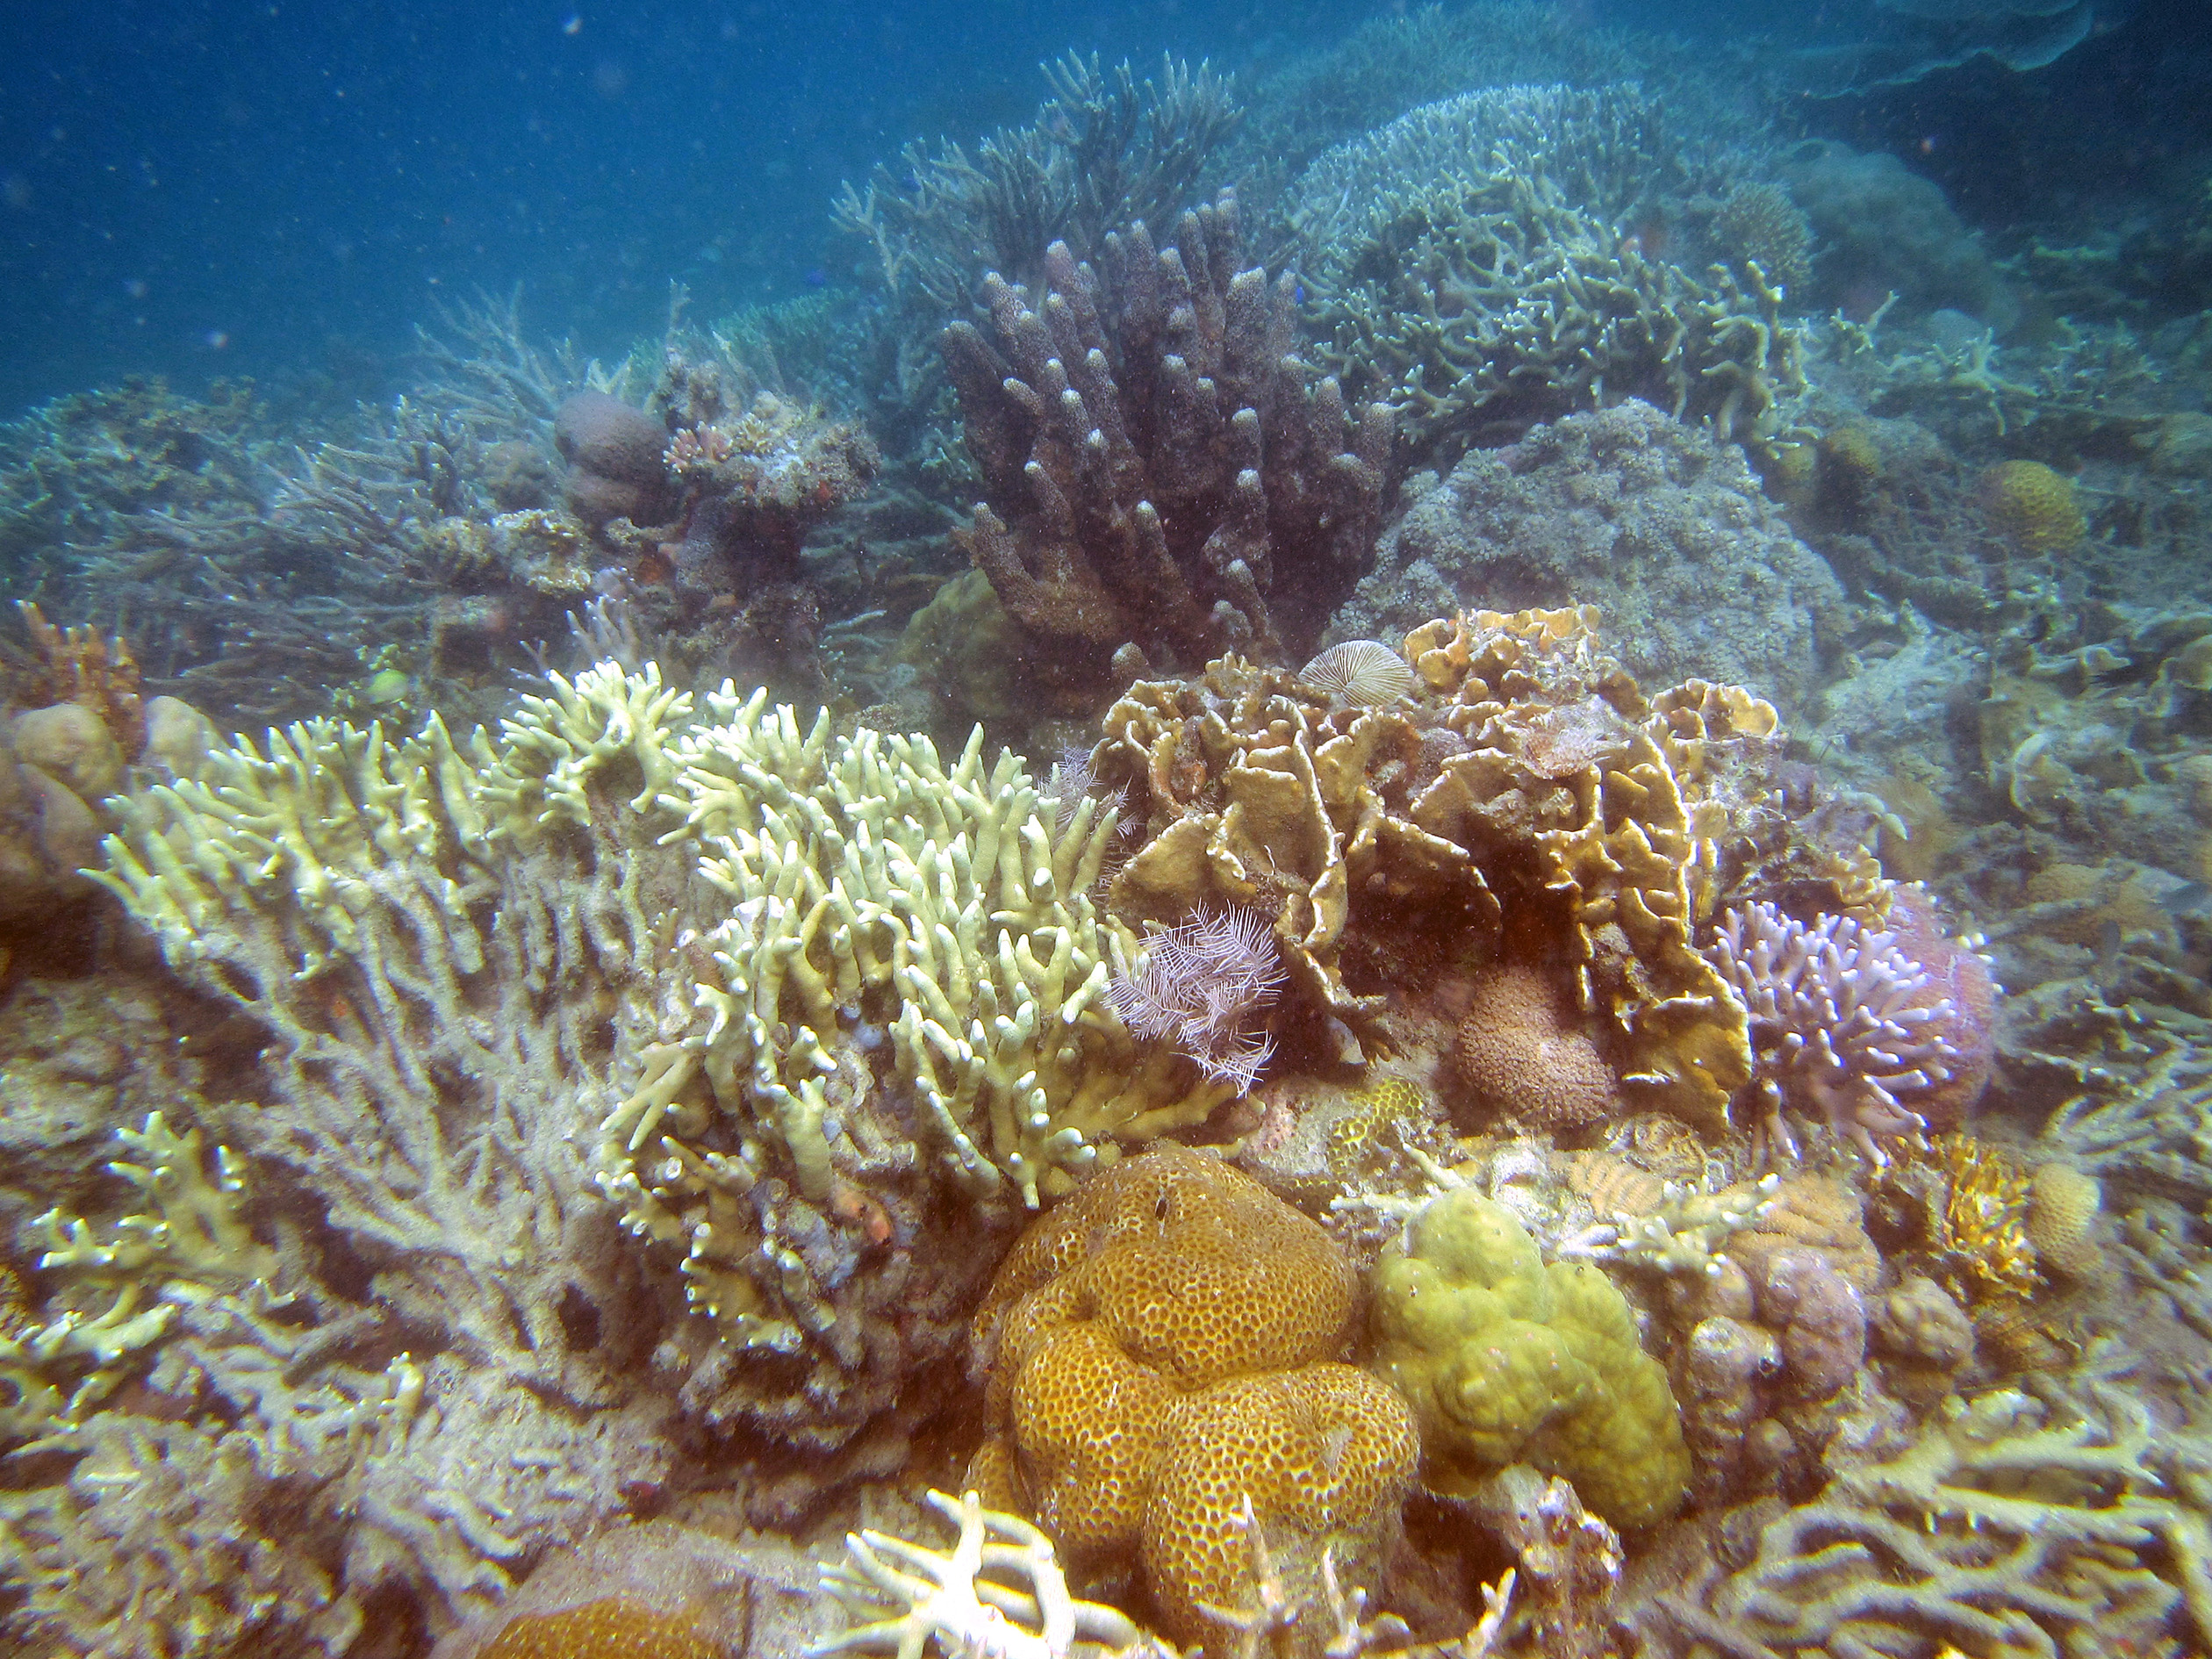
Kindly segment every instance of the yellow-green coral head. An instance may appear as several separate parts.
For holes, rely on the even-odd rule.
[[[1622,1529],[1654,1525],[1671,1515],[1686,1492],[1691,1464],[1664,1369],[1639,1347],[1635,1323],[1620,1290],[1594,1266],[1544,1263],[1533,1239],[1509,1210],[1466,1189],[1454,1189],[1433,1198],[1378,1264],[1373,1307],[1376,1370],[1407,1398],[1420,1429],[1424,1483],[1441,1493],[1462,1495],[1508,1463],[1523,1462],[1571,1481],[1586,1505]]]

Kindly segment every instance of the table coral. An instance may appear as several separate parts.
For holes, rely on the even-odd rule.
[[[1424,1482],[1445,1493],[1463,1492],[1483,1476],[1511,1462],[1525,1462],[1569,1479],[1592,1510],[1624,1529],[1650,1526],[1666,1519],[1682,1503],[1691,1474],[1677,1407],[1663,1367],[1642,1351],[1627,1304],[1598,1268],[1586,1264],[1545,1264],[1533,1240],[1510,1210],[1464,1187],[1440,1193],[1417,1214],[1376,1268],[1373,1310],[1376,1369],[1411,1402],[1421,1427]]]
[[[1032,1226],[1006,1260],[975,1321],[978,1364],[987,1368],[992,1436],[975,1462],[987,1495],[1031,1513],[1074,1564],[1141,1563],[1168,1635],[1193,1642],[1210,1630],[1208,1605],[1238,1605],[1247,1548],[1235,1519],[1247,1494],[1295,1595],[1315,1594],[1324,1556],[1373,1584],[1416,1454],[1412,1421],[1397,1395],[1333,1358],[1349,1336],[1355,1286],[1351,1268],[1321,1229],[1244,1175],[1205,1154],[1166,1143],[1100,1175]]]

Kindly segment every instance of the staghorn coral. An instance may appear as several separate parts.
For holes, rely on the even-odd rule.
[[[1756,1659],[1784,1654],[1934,1653],[1947,1644],[1956,1650],[2089,1656],[2156,1641],[2189,1591],[2193,1613],[2202,1620],[2202,1514],[2193,1497],[2168,1496],[2165,1475],[2183,1449],[2158,1429],[2143,1404],[2115,1390],[2095,1387],[2086,1399],[2040,1401],[2010,1390],[1951,1404],[1917,1439],[1889,1455],[1855,1460],[1839,1447],[1821,1496],[1767,1520],[1739,1563],[1716,1568],[1689,1589],[1659,1592],[1637,1622],[1661,1652],[1719,1651]]]
[[[1708,952],[1749,1008],[1761,1051],[1760,1091],[1769,1132],[1787,1142],[1780,1115],[1785,1106],[1814,1115],[1878,1164],[1885,1157],[1876,1140],[1925,1129],[1930,1119],[1913,1108],[1922,1103],[1950,1117],[1964,1110],[1986,1080],[1991,1051],[1986,1029],[1966,1002],[1943,994],[1936,973],[1900,946],[1897,933],[1873,929],[1849,916],[1824,915],[1809,925],[1763,902],[1724,916]]]
[[[356,1523],[303,1535],[346,1608],[396,1584],[445,1623],[499,1599],[528,1551],[579,1535],[667,1473],[676,1412],[711,1426],[748,1418],[822,1454],[878,1423],[891,1440],[926,1406],[908,1390],[954,1341],[988,1261],[952,1242],[1110,1141],[1203,1113],[1214,1099],[1173,1054],[1145,1052],[1102,1003],[1113,950],[1084,906],[1105,828],[1094,808],[1056,838],[1016,761],[942,767],[926,743],[863,731],[841,741],[725,692],[705,722],[657,678],[605,664],[528,699],[500,735],[456,743],[436,719],[410,740],[324,721],[212,752],[208,781],[169,784],[124,803],[104,879],[183,973],[263,1033],[253,1103],[214,1114],[225,1141],[252,1160],[245,1217],[314,1216],[284,1224],[267,1298],[233,1289],[185,1308],[155,1356],[154,1384],[187,1401],[195,1446],[241,1435],[229,1500],[248,1510],[270,1500],[262,1482],[309,1480]],[[123,1496],[40,1487],[52,1551],[135,1549],[93,1543]],[[127,1448],[128,1417],[100,1412],[86,1443]],[[721,1322],[683,1314],[684,1289]]]
[[[1648,1526],[1666,1519],[1681,1504],[1691,1471],[1664,1368],[1641,1351],[1628,1305],[1599,1269],[1588,1264],[1544,1264],[1535,1244],[1511,1211],[1467,1188],[1440,1192],[1420,1209],[1377,1265],[1372,1315],[1377,1371],[1410,1401],[1422,1433],[1423,1481],[1433,1490],[1463,1495],[1486,1475],[1515,1462],[1566,1477],[1593,1511],[1623,1529]]]
[[[1033,289],[985,278],[991,337],[963,320],[948,327],[942,345],[986,498],[959,538],[1030,640],[1026,672],[1075,706],[1151,664],[1194,666],[1230,650],[1276,657],[1301,650],[1365,567],[1385,496],[1390,457],[1390,414],[1380,406],[1347,406],[1334,381],[1316,377],[1295,354],[1290,278],[1271,284],[1263,269],[1242,269],[1235,198],[1225,192],[1215,205],[1181,216],[1172,245],[1159,248],[1142,221],[1108,237],[1094,265],[1055,241]]]
[[[1667,260],[1635,226],[1664,194],[1720,177],[1720,159],[1669,137],[1657,103],[1632,84],[1580,90],[1561,85],[1490,88],[1423,106],[1319,156],[1294,188],[1292,211],[1330,365],[1358,395],[1387,398],[1403,406],[1405,427],[1417,442],[1464,444],[1487,424],[1547,419],[1626,395],[1644,397],[1676,416],[1709,421],[1722,442],[1760,443],[1780,427],[1783,403],[1805,389],[1797,330],[1780,318],[1781,293],[1753,262],[1738,272],[1716,264],[1702,280]]]
[[[1372,1584],[1416,1455],[1411,1420],[1398,1398],[1364,1373],[1332,1361],[1350,1332],[1355,1283],[1350,1266],[1318,1226],[1208,1155],[1166,1142],[1094,1179],[1029,1231],[1005,1261],[975,1320],[977,1364],[988,1371],[990,1433],[971,1473],[988,1499],[1030,1513],[1074,1565],[1140,1562],[1167,1634],[1191,1642],[1212,1627],[1208,1606],[1238,1603],[1247,1543],[1236,1521],[1243,1495],[1272,1542],[1292,1596],[1314,1595],[1325,1556]]]

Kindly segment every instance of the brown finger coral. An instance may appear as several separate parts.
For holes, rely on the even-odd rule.
[[[969,1471],[988,1503],[1031,1515],[1078,1569],[1140,1565],[1168,1633],[1185,1643],[1218,1634],[1206,1610],[1242,1601],[1250,1548],[1235,1523],[1247,1493],[1286,1585],[1296,1596],[1318,1594],[1325,1555],[1348,1581],[1372,1584],[1418,1454],[1411,1416],[1395,1393],[1336,1359],[1349,1333],[1356,1284],[1350,1265],[1320,1227],[1214,1157],[1164,1142],[1095,1178],[1031,1227],[1009,1256],[976,1319],[976,1355],[988,1368],[991,1434]]]
[[[1491,968],[1477,980],[1469,1006],[1457,1032],[1454,1054],[1460,1075],[1485,1110],[1540,1131],[1567,1130],[1627,1114],[1617,1077],[1560,989],[1535,967],[1508,964]]]

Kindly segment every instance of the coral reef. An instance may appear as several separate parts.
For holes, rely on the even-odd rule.
[[[1193,682],[1139,682],[1109,713],[1093,769],[1104,786],[1123,788],[1144,841],[1112,879],[1109,902],[1126,921],[1176,921],[1203,905],[1235,905],[1272,916],[1293,996],[1335,1021],[1309,1038],[1325,1051],[1381,1040],[1375,1022],[1385,999],[1346,975],[1375,961],[1371,985],[1406,951],[1468,952],[1526,928],[1569,939],[1572,999],[1638,1110],[1658,1107],[1716,1131],[1752,1066],[1742,1004],[1691,938],[1726,889],[1784,880],[1875,903],[1885,892],[1863,847],[1790,803],[1773,783],[1778,725],[1773,708],[1735,688],[1693,681],[1648,700],[1598,644],[1588,610],[1475,614],[1423,625],[1406,642],[1422,695],[1372,709],[1341,707],[1286,675],[1225,659]]]
[[[1623,664],[1646,683],[1671,684],[1693,676],[1753,686],[1789,711],[1808,707],[1842,628],[1843,593],[1823,560],[1795,537],[1738,452],[1634,399],[1596,413],[1569,414],[1503,449],[1471,451],[1382,536],[1373,570],[1330,621],[1332,636],[1396,638],[1430,618],[1478,607],[1502,611],[1594,604]]]
[[[1422,1478],[1430,1489],[1462,1495],[1483,1476],[1516,1462],[1567,1478],[1596,1512],[1622,1529],[1648,1526],[1666,1519],[1683,1501],[1691,1470],[1664,1368],[1641,1350],[1628,1304],[1599,1269],[1586,1264],[1544,1263],[1534,1242],[1508,1210],[1464,1188],[1442,1191],[1422,1209],[1377,1264],[1373,1305],[1376,1369],[1411,1402],[1421,1431]]]
[[[789,1445],[830,1450],[894,1411],[935,1354],[948,1356],[989,1262],[953,1245],[1112,1139],[1202,1117],[1216,1098],[1172,1052],[1146,1056],[1103,1003],[1112,953],[1087,904],[1109,820],[1087,808],[1056,837],[1016,762],[942,768],[926,743],[862,731],[844,740],[725,693],[699,722],[683,695],[607,664],[528,699],[500,735],[456,745],[436,719],[409,741],[326,721],[211,751],[208,774],[125,800],[103,880],[156,938],[171,965],[255,1025],[255,1102],[204,1112],[251,1170],[226,1209],[274,1257],[233,1237],[218,1286],[171,1260],[219,1212],[55,1234],[56,1269],[86,1286],[82,1316],[41,1309],[83,1356],[60,1382],[143,1376],[171,1404],[75,1414],[33,1401],[33,1431],[71,1459],[10,1498],[35,1627],[96,1632],[117,1614],[80,1603],[53,1562],[108,1562],[92,1582],[135,1583],[175,1540],[121,1527],[112,1506],[137,1502],[104,1473],[152,1434],[171,1465],[221,1467],[209,1514],[252,1512],[283,1480],[309,1480],[320,1496],[295,1537],[269,1542],[270,1573],[322,1574],[334,1629],[387,1584],[423,1598],[434,1627],[499,1600],[527,1552],[579,1536],[670,1476],[674,1418],[772,1425]],[[715,1318],[686,1318],[679,1283]]]
[[[1419,108],[1319,156],[1296,183],[1292,207],[1328,362],[1354,395],[1387,398],[1403,406],[1406,428],[1418,442],[1465,443],[1487,426],[1548,419],[1624,396],[1645,397],[1677,416],[1710,421],[1721,442],[1762,442],[1781,426],[1783,402],[1805,389],[1796,329],[1780,317],[1781,293],[1755,263],[1695,276],[1656,251],[1663,237],[1636,228],[1663,197],[1720,182],[1722,162],[1666,134],[1657,104],[1634,87],[1519,86],[1475,91]]]
[[[1089,1569],[1139,1561],[1165,1634],[1181,1642],[1203,1640],[1214,1627],[1210,1607],[1238,1605],[1246,1549],[1237,1519],[1241,1495],[1266,1532],[1291,1596],[1315,1596],[1325,1559],[1361,1583],[1375,1584],[1417,1454],[1412,1420],[1398,1397],[1362,1372],[1334,1361],[1350,1333],[1355,1284],[1351,1267],[1319,1227],[1218,1160],[1166,1142],[1105,1172],[1033,1225],[1005,1260],[975,1320],[977,1363],[988,1373],[990,1432],[972,1476],[990,1501],[1031,1514],[1071,1562]]]
[[[947,329],[943,346],[986,497],[960,539],[1029,639],[1025,672],[1076,706],[1155,665],[1194,667],[1223,652],[1299,653],[1365,568],[1389,480],[1391,419],[1381,405],[1347,406],[1334,381],[1318,377],[1294,353],[1292,281],[1242,267],[1236,201],[1228,195],[1181,218],[1171,245],[1159,248],[1142,222],[1107,236],[1096,268],[1055,241],[1033,289],[986,277],[991,337],[963,320]]]

